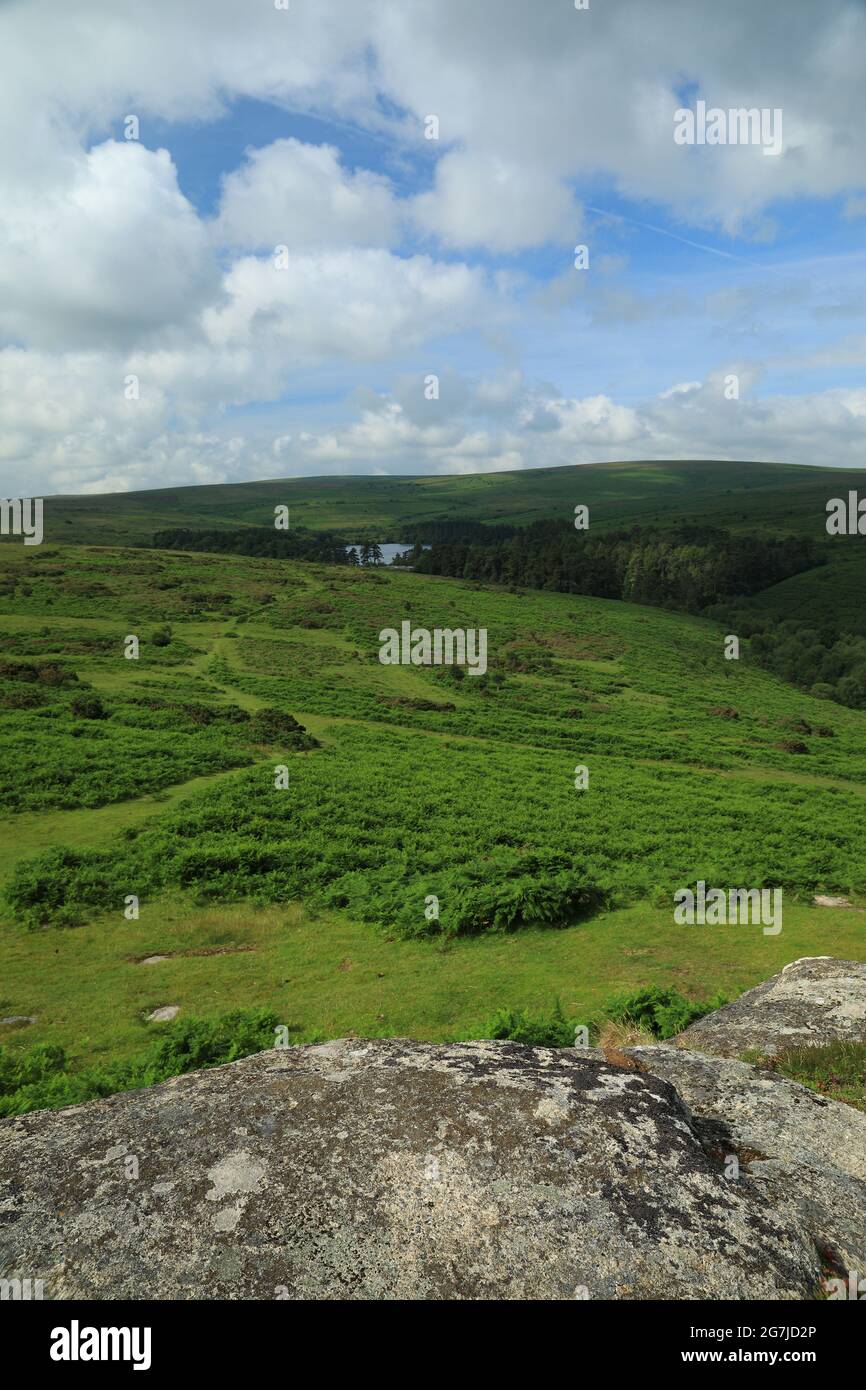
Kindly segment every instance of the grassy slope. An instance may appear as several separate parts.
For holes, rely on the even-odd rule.
[[[594,528],[696,521],[758,533],[803,533],[825,542],[826,500],[863,487],[864,471],[749,462],[713,461],[671,461],[654,463],[618,463],[454,476],[308,478],[188,487],[99,496],[47,498],[44,524],[49,542],[148,545],[157,529],[175,527],[205,528],[272,524],[274,505],[289,504],[293,524],[313,529],[336,529],[352,539],[402,540],[410,523],[443,518],[523,525],[542,518],[570,516],[577,501],[589,504]],[[791,616],[866,634],[866,546],[857,539],[837,538],[827,548],[829,564],[779,584],[753,602],[780,619]]]
[[[866,634],[866,537],[834,539],[828,548],[829,563],[821,568],[796,575],[754,597],[750,602],[750,606],[779,620],[792,618],[822,626],[838,627],[840,631]]]
[[[324,748],[292,763],[299,801],[321,821],[321,843],[338,843],[342,825],[327,798],[342,784],[356,797],[369,787],[375,820],[400,822],[407,809],[388,789],[420,790],[413,832],[439,853],[452,833],[436,803],[471,806],[494,790],[493,812],[534,834],[552,834],[576,857],[600,833],[624,886],[650,869],[662,885],[668,872],[711,877],[717,862],[752,871],[758,862],[787,871],[796,860],[837,888],[863,890],[861,852],[866,821],[866,723],[862,714],[810,699],[748,665],[723,662],[720,630],[702,621],[629,605],[549,594],[513,594],[408,574],[358,573],[217,556],[4,547],[0,553],[8,593],[0,625],[6,654],[64,660],[114,708],[134,691],[285,708],[320,737]],[[329,910],[314,918],[300,906],[199,905],[171,891],[145,903],[141,921],[128,924],[115,910],[74,931],[22,932],[5,922],[0,1013],[39,1014],[39,1024],[14,1035],[16,1041],[59,1040],[79,1057],[130,1055],[148,1032],[141,1014],[166,1002],[203,1014],[240,1004],[272,1006],[298,1033],[404,1033],[436,1039],[468,1032],[501,1004],[548,1006],[555,995],[577,1016],[620,989],[673,981],[695,996],[743,990],[801,954],[866,957],[862,913],[822,910],[787,899],[783,934],[773,939],[754,928],[684,928],[673,925],[668,899],[621,897],[615,910],[569,929],[436,944],[401,940]],[[55,843],[103,847],[109,834],[169,814],[250,773],[228,770],[99,809],[26,811],[0,823],[5,874],[17,860]],[[445,684],[441,674],[379,665],[377,631],[406,617],[427,625],[487,625],[493,669],[511,649],[526,665],[490,696]],[[118,656],[123,635],[169,620],[182,661],[146,647],[139,664]],[[791,717],[832,727],[833,737],[809,737],[806,756],[778,748]],[[384,703],[396,697],[451,702],[451,713]],[[577,760],[591,768],[591,801],[570,786]],[[11,719],[37,738],[46,728],[18,710]],[[190,952],[156,966],[135,963],[144,955]],[[738,709],[738,721],[711,713],[720,704]],[[429,810],[421,795],[428,783],[437,790]],[[122,739],[114,713],[106,733]],[[56,770],[65,771],[62,740]]]
[[[104,545],[149,543],[154,531],[171,526],[203,527],[272,524],[275,504],[290,506],[292,524],[314,529],[337,529],[355,537],[402,540],[401,531],[407,523],[445,517],[520,524],[551,516],[570,516],[577,502],[589,504],[594,526],[698,517],[725,525],[822,534],[826,500],[863,484],[863,472],[750,462],[677,461],[653,463],[620,463],[456,476],[376,477],[326,477],[187,487],[100,496],[47,498],[45,508],[46,538],[56,542],[88,542]]]
[[[152,1033],[142,1016],[162,1004],[180,1004],[184,1014],[216,1014],[233,1007],[272,1007],[298,1040],[314,1036],[408,1036],[436,1041],[474,1035],[497,1007],[519,1005],[546,1011],[558,996],[569,1017],[588,1016],[612,995],[652,984],[675,985],[692,998],[708,998],[719,988],[733,997],[803,955],[830,954],[849,959],[865,959],[863,915],[849,911],[790,907],[781,936],[769,939],[754,929],[675,928],[669,911],[642,904],[621,908],[566,931],[524,931],[506,936],[457,940],[445,949],[423,942],[395,941],[338,913],[310,917],[300,905],[256,910],[248,905],[196,908],[169,898],[159,901],[156,915],[136,923],[101,920],[73,931],[4,935],[4,979],[0,1001],[3,1013],[37,1013],[40,1022],[3,1038],[16,1045],[39,1040],[63,1044],[74,1058],[111,1061],[139,1055]],[[176,953],[172,959],[151,967],[135,963],[148,955]]]

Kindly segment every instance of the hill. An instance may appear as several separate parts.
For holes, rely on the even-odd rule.
[[[7,1032],[14,1051],[36,1042],[65,1046],[77,1065],[138,1055],[158,1026],[146,1020],[155,1009],[177,1006],[183,1018],[231,1007],[273,1009],[295,1039],[351,1033],[450,1038],[476,1033],[499,1007],[548,1008],[558,995],[570,1017],[590,1014],[618,991],[671,983],[693,998],[740,991],[800,954],[866,955],[859,912],[812,906],[814,892],[866,896],[862,848],[866,819],[864,714],[804,695],[746,660],[723,659],[724,629],[706,620],[614,601],[503,588],[418,574],[211,555],[89,547],[4,547],[0,551],[5,595],[0,696],[9,775],[3,785],[4,969],[2,1014],[36,1021]],[[784,888],[784,926],[778,937],[752,926],[685,928],[672,920],[672,893],[696,882]],[[488,630],[488,671],[458,682],[450,669],[380,664],[379,632],[409,619],[414,625]],[[137,661],[122,655],[130,633],[142,641]],[[141,901],[138,918],[123,915],[130,894]],[[588,771],[588,788],[574,786],[577,766]],[[288,767],[288,787],[274,786],[280,766]]]
[[[103,495],[46,498],[45,533],[49,543],[151,546],[156,532],[186,528],[196,531],[273,526],[275,505],[289,506],[292,530],[329,531],[346,540],[406,541],[413,528],[443,521],[524,527],[542,519],[568,520],[578,502],[588,505],[594,534],[632,525],[650,526],[707,525],[776,538],[787,535],[810,536],[824,547],[823,566],[785,581],[748,602],[743,612],[777,621],[794,618],[821,628],[866,635],[866,548],[855,538],[827,539],[825,524],[827,499],[864,487],[864,471],[740,461],[663,461],[590,465],[486,474],[393,477],[339,476],[197,486]]]
[[[480,474],[392,477],[338,476],[196,486],[114,494],[46,498],[45,507],[46,538],[54,543],[149,544],[156,530],[183,527],[206,529],[220,526],[273,525],[275,505],[289,505],[293,526],[338,531],[348,539],[403,540],[408,526],[434,520],[451,519],[522,525],[544,518],[572,516],[575,503],[590,505],[594,527],[693,519],[731,527],[822,535],[826,500],[863,484],[863,472],[758,462],[676,461],[589,465]]]

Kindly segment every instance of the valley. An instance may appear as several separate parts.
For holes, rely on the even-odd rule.
[[[11,1053],[40,1044],[62,1046],[77,1067],[138,1055],[154,1031],[147,1015],[170,1004],[184,1017],[211,1017],[236,1008],[273,1010],[295,1041],[345,1035],[449,1039],[478,1036],[499,1009],[551,1010],[558,1000],[568,1017],[592,1019],[612,996],[654,984],[696,998],[738,993],[802,954],[866,959],[864,835],[866,828],[866,714],[800,691],[749,661],[724,660],[724,627],[705,618],[573,594],[546,593],[375,567],[355,568],[236,556],[50,543],[36,550],[0,546],[2,727],[10,771],[2,790],[2,1015],[36,1020],[3,1032]],[[745,925],[678,925],[671,910],[675,891],[700,880],[784,890],[784,929],[772,936]],[[487,630],[487,671],[476,680],[457,680],[452,666],[381,664],[380,633],[410,622],[431,630]],[[123,901],[130,892],[141,899],[139,920],[124,920]],[[847,897],[851,907],[816,907],[817,893]],[[823,584],[827,566],[784,582]],[[124,639],[140,636],[139,660],[124,660]],[[575,763],[588,769],[587,788],[575,790]],[[288,767],[288,787],[275,786],[275,767]],[[432,894],[442,906],[437,919],[424,915]]]

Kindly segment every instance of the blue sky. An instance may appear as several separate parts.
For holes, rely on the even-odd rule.
[[[858,0],[826,0],[818,16],[785,0],[731,0],[627,0],[577,13],[565,0],[475,0],[292,0],[289,12],[228,0],[179,8],[165,0],[106,13],[99,0],[82,0],[71,17],[35,0],[0,12],[0,106],[17,133],[0,156],[0,490],[89,491],[299,474],[477,471],[630,458],[703,457],[862,465],[866,398],[866,117],[863,113],[866,9]],[[674,141],[677,110],[702,101],[725,114],[734,107],[781,112],[781,149],[770,155],[756,142],[684,146]],[[574,269],[575,245],[589,246],[589,268]],[[429,115],[438,117],[439,139],[424,138]],[[126,139],[129,114],[139,121],[138,139]],[[438,399],[424,393],[431,373],[438,377]]]

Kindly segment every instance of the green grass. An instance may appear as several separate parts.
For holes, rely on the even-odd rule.
[[[38,1016],[36,1025],[4,1033],[4,1041],[19,1048],[40,1041],[61,1045],[82,1063],[135,1058],[159,1026],[145,1023],[145,1015],[161,1005],[179,1004],[183,1015],[211,1016],[230,1008],[270,1008],[300,1036],[406,1036],[437,1041],[477,1035],[494,1010],[513,1006],[547,1012],[558,997],[568,1018],[589,1018],[612,997],[649,985],[674,986],[690,998],[704,999],[719,991],[733,998],[804,954],[829,954],[865,960],[862,917],[850,911],[791,906],[780,937],[765,937],[757,928],[676,928],[667,910],[640,904],[610,912],[563,932],[529,930],[504,936],[464,938],[445,943],[393,939],[336,913],[311,914],[299,904],[257,910],[247,903],[201,908],[168,896],[134,923],[116,913],[75,930],[7,934],[3,941],[4,966],[0,1013]],[[153,954],[170,954],[170,960],[149,967],[136,962]]]
[[[197,486],[94,496],[48,498],[45,504],[46,537],[51,543],[148,544],[156,530],[174,527],[207,529],[224,525],[273,525],[275,505],[289,505],[292,526],[343,531],[350,539],[403,540],[402,530],[413,523],[448,518],[523,525],[548,516],[570,517],[577,502],[590,505],[592,524],[602,527],[635,521],[643,524],[700,518],[720,525],[823,534],[826,501],[862,484],[862,472],[761,462],[701,461],[670,461],[589,465],[484,474],[389,477],[325,477]]]
[[[471,1036],[500,1008],[548,1012],[558,997],[568,1018],[590,1014],[611,997],[648,986],[675,987],[691,999],[742,992],[803,954],[866,959],[862,913],[812,908],[811,892],[826,888],[866,902],[866,714],[806,696],[750,663],[723,660],[723,629],[705,620],[609,601],[535,592],[521,596],[470,582],[221,556],[54,545],[36,551],[0,546],[0,657],[10,663],[50,663],[77,676],[74,693],[99,694],[108,716],[76,730],[69,685],[38,687],[46,702],[34,709],[0,708],[0,737],[15,756],[6,789],[26,789],[30,803],[0,820],[0,880],[41,882],[38,855],[61,846],[94,854],[110,898],[73,864],[59,883],[84,925],[27,931],[8,903],[0,915],[0,1014],[38,1015],[34,1026],[0,1032],[13,1050],[41,1041],[63,1045],[77,1064],[134,1058],[155,1031],[145,1014],[161,1004],[179,1004],[184,1016],[213,1016],[235,1007],[272,1009],[301,1036],[400,1034],[435,1039]],[[380,665],[377,632],[406,618],[425,626],[487,626],[490,670],[502,684],[455,683],[446,671]],[[681,928],[672,923],[671,892],[699,877],[728,886],[784,885],[784,931],[771,939],[755,928]],[[515,930],[462,935],[505,899],[521,907],[556,874],[599,886],[614,906],[579,920],[564,885],[541,930],[516,913]],[[257,743],[231,706],[252,717],[271,707],[299,719],[322,747],[298,754],[290,743]],[[167,649],[144,645],[138,663],[122,659],[122,638],[169,622],[175,636]],[[441,895],[443,935],[411,940],[430,893]],[[812,726],[801,755],[783,748],[792,719]],[[291,793],[272,790],[275,763],[290,764]],[[123,894],[142,896],[140,921],[123,919]],[[219,714],[203,729],[184,710],[200,704]],[[572,786],[578,762],[591,769],[588,793]],[[172,957],[153,967],[136,963],[150,953]]]
[[[748,1059],[777,1071],[781,1074],[835,1100],[850,1104],[866,1112],[866,1042],[836,1041],[822,1045],[786,1049],[776,1057],[768,1059],[757,1053],[747,1054]]]
[[[95,808],[38,812],[26,812],[0,818],[0,882],[7,880],[18,861],[39,853],[47,844],[58,843],[82,850],[97,848],[118,833],[175,807],[193,793],[211,786],[226,777],[227,773],[210,773],[150,794]]]

